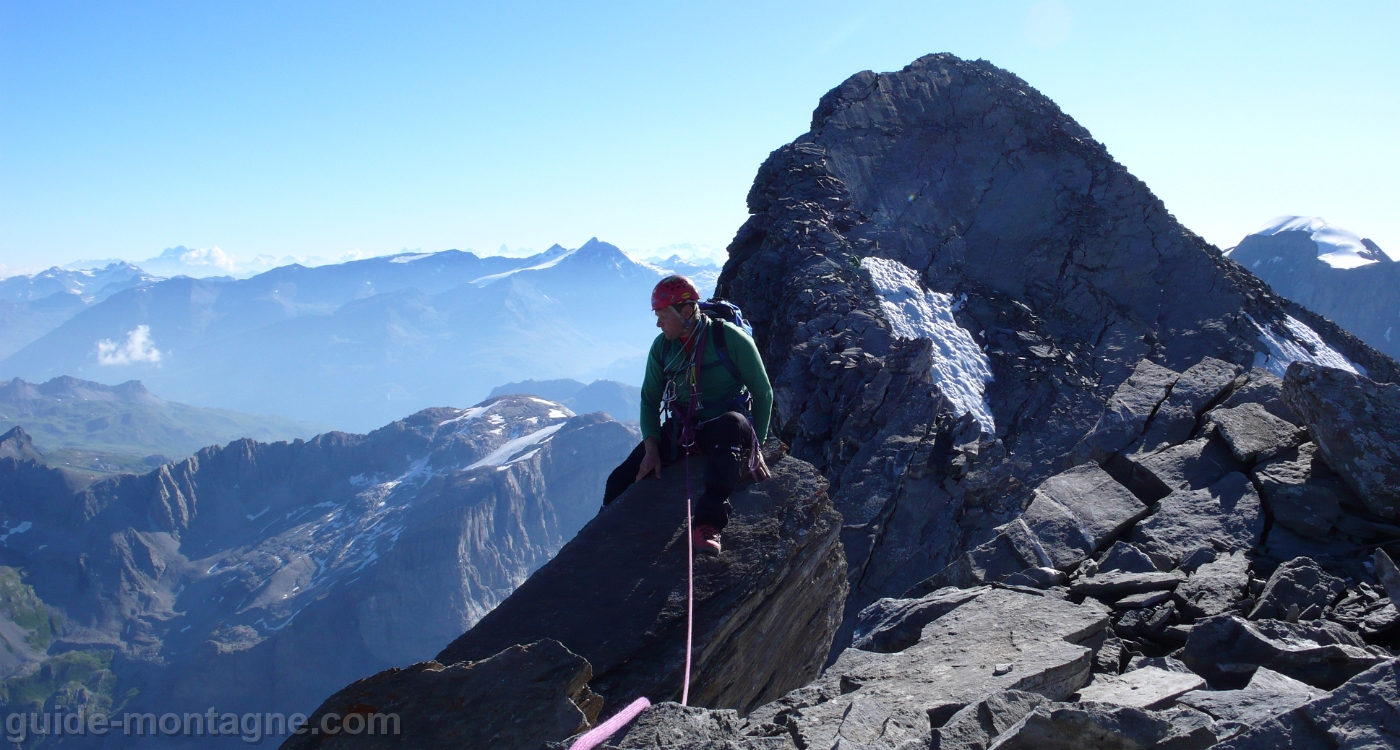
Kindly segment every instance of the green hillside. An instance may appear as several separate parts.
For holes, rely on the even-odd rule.
[[[186,457],[204,447],[246,437],[266,442],[310,437],[334,428],[280,417],[198,407],[165,401],[148,392],[137,380],[113,387],[63,376],[38,385],[19,380],[0,381],[0,435],[17,425],[27,431],[50,464],[99,473],[144,472],[167,461]]]

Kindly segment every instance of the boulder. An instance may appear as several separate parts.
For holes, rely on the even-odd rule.
[[[1097,423],[1074,450],[1075,461],[1101,461],[1125,449],[1141,436],[1151,416],[1166,399],[1171,388],[1181,375],[1144,358],[1137,365],[1134,371],[1115,391],[1108,401]]]
[[[1098,569],[1100,573],[1118,572],[1125,573],[1146,573],[1157,572],[1157,568],[1150,557],[1138,547],[1130,543],[1117,541],[1098,562]]]
[[[1276,716],[1217,746],[1221,750],[1277,750],[1282,747],[1297,750],[1371,750],[1400,747],[1400,660],[1391,659],[1374,666],[1353,678],[1330,693],[1319,696],[1283,714]]]
[[[1051,704],[1050,700],[1039,694],[1014,690],[1006,690],[989,695],[982,699],[969,704],[956,713],[942,726],[933,730],[930,750],[986,750],[994,739],[1016,724],[1031,711],[1038,707]]]
[[[1303,425],[1302,419],[1283,398],[1283,379],[1263,367],[1255,367],[1245,376],[1248,381],[1236,388],[1221,405],[1231,408],[1248,403],[1256,403],[1261,405],[1272,414],[1295,425]]]
[[[438,662],[455,663],[479,659],[514,642],[552,637],[586,658],[594,669],[593,688],[616,706],[644,695],[656,701],[679,697],[685,660],[686,606],[685,474],[683,464],[666,468],[661,479],[641,480],[598,514],[578,535],[478,624],[442,650]],[[691,704],[748,711],[812,680],[826,659],[846,594],[845,563],[838,537],[841,522],[826,496],[826,483],[809,463],[774,455],[772,480],[743,487],[732,496],[733,514],[723,534],[724,553],[716,558],[697,558],[695,565],[694,655],[690,698]]]
[[[1201,413],[1235,383],[1241,369],[1236,365],[1206,356],[1198,363],[1185,370],[1171,387],[1169,394],[1156,410],[1145,432],[1129,449],[1129,453],[1150,453],[1164,447],[1181,443],[1192,437]]]
[[[674,750],[678,748],[704,748],[708,750],[797,750],[790,738],[784,732],[777,736],[761,736],[762,729],[753,727],[733,710],[713,710],[694,707],[686,707],[674,702],[664,702],[648,707],[605,747],[620,750]],[[567,750],[561,745],[558,750]]]
[[[1236,407],[1218,407],[1207,414],[1207,420],[1216,427],[1222,437],[1230,447],[1235,458],[1248,464],[1269,458],[1300,444],[1304,436],[1296,426],[1270,413],[1260,404],[1247,403]]]
[[[1342,370],[1300,362],[1290,365],[1285,375],[1284,398],[1301,416],[1324,459],[1340,476],[1371,512],[1386,520],[1400,518],[1400,385],[1377,383],[1359,375]]]
[[[1340,478],[1326,466],[1318,452],[1317,443],[1308,442],[1254,467],[1251,472],[1276,523],[1302,535],[1315,538],[1325,538],[1342,517],[1342,504],[1352,502],[1352,495]]]
[[[1138,496],[1155,502],[1178,489],[1202,489],[1208,487],[1230,473],[1244,470],[1244,465],[1235,458],[1230,448],[1213,427],[1209,427],[1207,434],[1181,444],[1164,448],[1154,453],[1126,456],[1116,466],[1126,472],[1126,483]]]
[[[1244,689],[1215,691],[1207,690],[1195,690],[1179,697],[1177,702],[1203,712],[1221,722],[1233,722],[1246,727],[1256,726],[1274,716],[1284,713],[1325,694],[1326,692],[1263,667],[1259,667]]]
[[[1115,675],[1096,674],[1090,684],[1080,690],[1076,700],[1111,704],[1146,709],[1163,709],[1172,706],[1178,696],[1207,686],[1205,680],[1193,673],[1162,669],[1157,667],[1144,667]]]
[[[1173,727],[1171,720],[1140,709],[1118,705],[1086,703],[1077,705],[1038,706],[999,736],[991,748],[995,750],[1084,750],[1090,748],[1109,750],[1133,750],[1149,748],[1171,735]]]
[[[1232,611],[1248,596],[1249,577],[1247,560],[1243,552],[1235,552],[1218,558],[1197,568],[1183,584],[1176,589],[1176,595],[1185,613],[1195,618],[1210,617]]]
[[[524,645],[516,645],[484,660],[445,666],[435,661],[387,670],[349,685],[325,700],[311,715],[308,725],[313,731],[291,735],[282,746],[283,750],[414,747],[426,750],[486,747],[502,750],[537,750],[546,742],[562,740],[591,726],[598,717],[603,701],[587,685],[592,673],[588,662],[551,639]],[[318,735],[314,730],[326,713],[336,713],[347,730],[346,717],[356,713],[365,717],[365,732]]]
[[[916,598],[946,586],[964,587],[989,582],[1004,582],[1011,576],[1031,568],[1048,567],[1069,571],[1107,544],[1145,514],[1148,509],[1136,496],[1096,464],[1085,464],[1049,478],[1034,490],[1030,504],[1021,516],[999,527],[991,540],[965,553],[943,570],[909,589],[904,596]],[[1029,584],[1039,585],[1034,579]]]
[[[858,615],[853,648],[880,653],[892,653],[901,651],[918,642],[924,626],[970,600],[990,590],[988,586],[964,590],[948,587],[917,599],[882,599],[867,607]]]
[[[1107,609],[1092,601],[1077,605],[1064,599],[1007,589],[994,589],[972,599],[926,625],[919,642],[898,653],[882,654],[846,649],[819,680],[753,712],[749,720],[787,726],[800,747],[816,750],[832,750],[837,747],[897,748],[903,742],[920,739],[932,726],[940,726],[965,706],[1001,690],[1033,691],[1052,699],[1065,699],[1089,681],[1093,653],[1085,644],[1103,633],[1108,624]]]
[[[1321,689],[1331,689],[1390,656],[1384,649],[1367,645],[1359,636],[1336,623],[1321,621],[1305,624],[1271,620],[1249,621],[1235,615],[1221,615],[1200,621],[1192,628],[1182,658],[1189,667],[1207,679],[1214,688],[1242,687],[1258,667],[1265,667]]]
[[[1147,551],[1164,555],[1178,561],[1187,554],[1201,547],[1212,546],[1221,551],[1248,551],[1257,545],[1264,527],[1264,519],[1258,495],[1249,479],[1241,473],[1231,473],[1204,490],[1177,490],[1161,500],[1153,514],[1137,524],[1132,533],[1132,540],[1142,544]]]
[[[1248,617],[1252,620],[1264,618],[1283,619],[1291,607],[1296,607],[1299,612],[1308,612],[1310,608],[1315,608],[1317,612],[1333,603],[1345,590],[1345,582],[1327,573],[1312,558],[1300,557],[1284,563],[1277,568],[1268,580],[1257,604]]]
[[[1095,464],[1085,464],[1049,478],[1034,491],[1031,503],[1020,518],[1034,534],[1045,559],[1043,564],[1064,570],[1072,569],[1147,513],[1147,507],[1126,488]]]
[[[1108,573],[1080,578],[1071,583],[1070,590],[1077,594],[1082,594],[1104,599],[1115,599],[1122,596],[1144,592],[1171,591],[1177,588],[1185,579],[1181,574],[1170,572],[1152,572],[1148,573]]]

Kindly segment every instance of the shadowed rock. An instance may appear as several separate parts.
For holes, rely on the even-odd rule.
[[[1313,619],[1319,616],[1322,609],[1332,604],[1346,589],[1343,581],[1329,574],[1310,558],[1300,557],[1281,564],[1269,578],[1256,606],[1249,615],[1249,619],[1255,620],[1263,618],[1284,619],[1291,607],[1302,613],[1315,612],[1303,619]]]
[[[1244,686],[1257,667],[1264,667],[1317,687],[1331,690],[1353,676],[1390,657],[1384,649],[1367,645],[1358,635],[1335,623],[1324,621],[1294,624],[1276,620],[1247,621],[1235,615],[1222,615],[1198,622],[1192,629],[1183,654],[1183,662],[1218,688]]]
[[[1342,370],[1295,362],[1287,370],[1283,390],[1288,403],[1299,413],[1326,461],[1358,496],[1370,511],[1385,519],[1400,518],[1400,386],[1382,383]]]
[[[1246,551],[1257,545],[1264,527],[1264,519],[1258,495],[1249,479],[1241,473],[1231,473],[1204,490],[1177,490],[1160,501],[1155,512],[1135,527],[1132,538],[1148,550],[1178,560],[1191,551],[1206,546],[1216,546],[1223,550]]]
[[[1079,606],[1062,599],[996,588],[965,603],[925,626],[920,641],[899,653],[878,654],[848,648],[818,681],[754,712],[750,720],[771,722],[787,727],[800,747],[822,750],[853,746],[890,749],[924,736],[932,725],[940,725],[965,705],[997,691],[1012,689],[1035,692],[1052,699],[1065,699],[1089,681],[1093,653],[1084,644],[1102,633],[1109,624],[1105,608],[1091,600]]]
[[[1260,404],[1247,403],[1237,407],[1221,407],[1211,411],[1207,416],[1208,421],[1216,427],[1239,461],[1250,463],[1267,459],[1302,442],[1303,436],[1296,426],[1270,413]]]
[[[1367,750],[1400,747],[1400,660],[1392,659],[1371,668],[1330,693],[1316,698],[1219,745],[1219,750],[1277,750],[1284,747],[1293,750]]]
[[[598,716],[603,701],[586,686],[592,672],[587,662],[555,641],[545,640],[527,645],[513,646],[485,660],[444,666],[436,662],[421,663],[402,669],[391,669],[353,683],[325,700],[312,715],[307,726],[319,729],[327,712],[337,714],[335,727],[346,727],[343,733],[332,735],[304,731],[283,742],[282,750],[331,750],[337,748],[399,748],[407,746],[427,750],[488,747],[494,750],[537,750],[546,742],[562,739],[588,727]],[[364,718],[363,724],[350,718],[353,714]]]
[[[603,510],[551,561],[530,577],[514,594],[441,652],[437,661],[448,664],[478,659],[521,641],[553,638],[587,659],[595,670],[591,685],[613,705],[624,705],[640,695],[656,701],[679,697],[683,678],[686,626],[685,468],[681,463],[666,469],[661,480],[642,480]],[[774,479],[744,487],[731,497],[734,511],[722,537],[725,552],[717,558],[698,558],[695,565],[695,630],[690,700],[692,704],[748,711],[810,681],[819,673],[838,622],[845,593],[845,562],[836,536],[841,524],[826,495],[826,482],[807,463],[785,456],[772,464]],[[694,476],[698,477],[701,459],[695,459]]]

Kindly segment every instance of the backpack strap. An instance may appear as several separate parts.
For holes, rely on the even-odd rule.
[[[720,362],[731,375],[742,383],[743,381],[741,374],[729,354],[723,321],[715,319],[712,324],[712,340]]]

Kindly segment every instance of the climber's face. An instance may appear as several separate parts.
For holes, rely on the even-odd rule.
[[[655,311],[657,319],[656,325],[660,329],[667,340],[675,340],[683,336],[687,328],[687,322],[693,315],[694,307],[688,305],[683,307],[684,313],[679,312],[675,306],[668,306]]]

